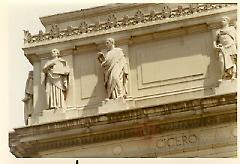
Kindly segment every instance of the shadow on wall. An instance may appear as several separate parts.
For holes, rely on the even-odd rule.
[[[35,62],[34,65],[34,80],[33,78],[34,84],[34,88],[33,101],[34,99],[33,107],[34,109],[32,117],[33,124],[38,123],[39,123],[39,116],[41,116],[43,111],[43,110],[47,109],[46,95],[45,88],[44,75],[42,72],[43,65],[45,64],[47,60],[45,60],[43,61]]]
[[[74,62],[74,66],[76,70],[74,71],[75,81],[75,91],[76,101],[77,107],[84,107],[80,110],[83,112],[79,115],[86,116],[96,114],[97,114],[97,107],[101,105],[101,103],[106,97],[106,93],[103,82],[103,72],[101,67],[97,59],[97,50],[93,50],[95,51],[85,52],[80,52],[76,55],[75,56]]]
[[[207,54],[209,58],[209,64],[207,68],[206,75],[204,80],[204,84],[203,84],[205,89],[204,92],[204,96],[214,95],[215,93],[215,87],[219,84],[218,81],[221,77],[220,63],[217,52],[216,51],[213,46],[213,42],[214,40],[210,31],[207,36],[206,34],[206,45],[208,52],[207,50]]]

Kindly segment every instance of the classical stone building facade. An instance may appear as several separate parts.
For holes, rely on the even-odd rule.
[[[29,31],[25,31],[24,46],[24,54],[33,66],[33,91],[32,110],[26,118],[27,125],[9,133],[9,141],[10,151],[17,157],[237,157],[237,113],[236,78],[222,79],[221,65],[217,51],[213,44],[216,39],[216,33],[221,27],[221,17],[227,17],[232,31],[236,30],[237,4],[113,4],[103,6],[66,13],[43,17],[39,18],[45,27],[45,32],[39,31],[38,35],[32,35]],[[128,79],[126,96],[119,99],[107,99],[104,71],[98,60],[98,53],[104,49],[106,38],[114,38],[116,47],[120,49],[124,55],[128,69],[126,74]],[[50,89],[46,89],[47,84],[58,89],[59,94],[54,93],[49,95]],[[47,81],[46,76],[56,77],[57,81]],[[235,41],[233,36],[222,30],[227,37]],[[224,44],[219,50],[226,56],[228,51],[223,51]],[[60,97],[56,102],[52,100],[55,94]],[[59,65],[54,71],[49,68],[53,65]]]

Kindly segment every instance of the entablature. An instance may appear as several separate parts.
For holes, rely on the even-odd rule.
[[[10,133],[10,147],[13,154],[18,157],[26,157],[26,154],[29,154],[43,150],[55,149],[65,147],[80,145],[86,145],[101,142],[124,139],[134,137],[148,136],[158,134],[162,134],[166,132],[215,125],[231,122],[236,122],[236,103],[237,97],[235,92],[231,94],[214,96],[191,100],[162,105],[123,111],[122,112],[110,113],[94,116],[61,121],[44,124],[34,125],[15,129],[15,131]]]

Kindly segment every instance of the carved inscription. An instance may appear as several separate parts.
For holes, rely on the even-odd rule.
[[[157,143],[157,147],[160,148],[173,147],[178,146],[182,146],[186,145],[193,144],[197,143],[198,139],[197,135],[193,134],[188,135],[174,136],[168,136],[160,138]]]

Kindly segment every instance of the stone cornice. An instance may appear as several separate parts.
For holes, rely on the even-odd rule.
[[[102,6],[100,6],[84,9],[79,10],[70,12],[57,14],[41,17],[40,16],[40,20],[44,26],[50,25],[53,23],[58,23],[70,21],[73,21],[81,19],[86,19],[86,18],[98,15],[102,15],[104,13],[114,13],[121,10],[130,10],[133,8],[139,7],[142,6],[148,6],[152,4],[146,3],[117,3],[115,4],[110,4]]]
[[[204,13],[208,14],[209,11],[217,12],[221,12],[221,9],[230,8],[231,10],[236,9],[236,5],[224,4],[199,4],[194,6],[192,5],[189,7],[183,8],[180,6],[176,9],[170,9],[169,7],[165,7],[161,12],[157,13],[153,11],[147,15],[144,15],[139,9],[133,17],[124,17],[118,21],[114,14],[110,14],[107,19],[106,22],[102,23],[98,22],[97,24],[87,24],[87,22],[81,22],[79,27],[72,27],[70,26],[66,29],[62,31],[59,28],[57,24],[53,24],[50,32],[44,33],[42,31],[37,35],[30,35],[29,31],[25,31],[25,48],[45,44],[55,43],[57,38],[58,42],[65,41],[66,38],[73,39],[77,39],[83,37],[83,38],[91,36],[93,34],[99,35],[102,31],[105,33],[116,31],[119,31],[133,29],[146,25],[152,22],[159,24],[164,23],[165,21],[169,22],[178,20],[177,18],[181,18],[179,20],[183,20],[184,18],[188,19],[192,16],[194,17],[197,13],[197,17],[198,16]]]
[[[77,35],[68,37],[58,38],[41,42],[31,44],[27,43],[23,49],[25,54],[31,63],[34,63],[34,59],[32,59],[30,55],[35,54],[38,58],[42,58],[44,53],[50,55],[49,53],[52,49],[57,47],[61,51],[70,50],[85,51],[92,50],[97,51],[98,46],[104,43],[105,38],[109,37],[113,37],[115,39],[117,46],[120,46],[123,42],[130,45],[136,43],[143,42],[151,40],[160,39],[170,38],[197,32],[198,33],[205,32],[217,27],[221,16],[229,16],[232,20],[236,20],[236,6],[231,6],[207,12],[203,12],[195,15],[194,14],[186,16],[169,19],[157,20],[157,21],[142,23],[130,26],[119,28],[114,28],[107,30],[89,33],[82,35]]]
[[[236,93],[233,94],[223,95],[204,98],[156,106],[145,108],[136,109],[113,113],[83,118],[68,120],[46,124],[32,126],[19,128],[9,134],[10,142],[10,148],[13,154],[19,157],[23,157],[30,153],[36,153],[41,150],[53,149],[68,146],[81,145],[122,139],[162,133],[169,131],[193,128],[218,124],[229,122],[236,122]]]

